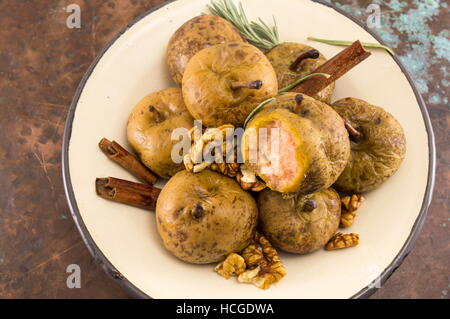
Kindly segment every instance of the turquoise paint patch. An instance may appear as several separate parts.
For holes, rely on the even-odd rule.
[[[439,10],[440,2],[442,1],[438,0],[414,0],[413,2],[417,7],[420,11],[424,11],[425,14],[430,14],[431,11],[436,13],[434,13],[435,15],[438,10]]]
[[[60,215],[60,219],[66,220],[68,217],[65,215]]]
[[[440,104],[441,102],[441,98],[438,94],[434,93],[430,96],[429,101],[432,104]]]
[[[400,11],[405,7],[407,6],[407,3],[402,1],[396,0],[392,0],[389,2],[385,3],[386,5],[387,6],[395,11]]]
[[[359,6],[356,2],[357,1],[353,1],[353,3],[348,5],[344,5],[339,3],[335,3],[336,7],[345,11],[346,12],[351,14],[357,17],[362,18],[360,17],[363,13],[363,12]]]
[[[433,36],[427,22],[432,21],[433,17],[439,14],[439,10],[440,0],[428,0],[424,1],[414,0],[413,2],[416,8],[409,9],[406,13],[400,15],[396,18],[392,18],[394,28],[408,36],[408,40],[412,43],[410,52],[405,56],[400,56],[401,61],[402,60],[414,79],[421,93],[428,93],[429,89],[427,84],[429,76],[428,76],[431,65],[435,62],[435,58],[430,55],[430,48],[436,49],[432,41]],[[441,47],[441,53],[445,53],[447,43],[438,37],[435,42]],[[393,4],[394,10],[400,10],[405,6],[401,5],[399,1],[391,1],[390,4]],[[433,101],[437,100],[436,96]]]
[[[378,34],[385,43],[392,48],[397,48],[400,41],[400,40],[399,36],[395,34],[391,27],[390,22],[390,17],[385,15],[384,16],[382,11],[381,22],[381,28],[373,30],[378,33]]]
[[[425,52],[421,46],[416,44],[417,45],[412,45],[410,52],[405,56],[399,56],[400,60],[404,63],[410,73],[418,88],[421,93],[428,93],[428,71],[430,65],[427,52]]]
[[[447,61],[450,61],[450,32],[447,30],[443,30],[436,36],[432,37],[432,41],[434,50],[437,56],[437,57],[447,59]]]
[[[384,41],[389,47],[394,48],[398,47],[398,44],[400,40],[398,36],[388,31],[385,31],[383,30],[378,32],[383,41]]]
[[[431,66],[443,58],[449,60],[450,58],[450,40],[449,31],[442,31],[437,35],[433,35],[428,24],[433,21],[439,13],[440,8],[444,7],[448,7],[447,3],[439,0],[414,0],[410,1],[394,0],[373,0],[371,3],[381,5],[381,28],[375,28],[371,30],[376,32],[387,45],[393,48],[398,48],[400,41],[400,36],[395,33],[399,32],[407,36],[408,42],[404,51],[407,53],[398,56],[412,77],[420,93],[429,93],[428,83]],[[364,22],[368,16],[365,8],[361,7],[357,0],[354,0],[349,4],[344,5],[331,0],[324,0],[334,5]],[[437,104],[443,101],[447,104],[448,100],[446,97],[449,93],[444,91],[440,97],[435,91],[430,100],[431,103]],[[446,68],[444,67],[442,86],[448,87],[450,82]],[[413,7],[406,9],[411,2]]]
[[[431,33],[429,26],[426,24],[433,19],[431,18],[439,13],[437,12],[433,12],[427,13],[424,11],[420,11],[417,9],[409,9],[406,14],[401,14],[394,20],[393,27],[395,28],[400,32],[404,33],[408,36],[410,41],[415,41],[423,43],[429,46]]]

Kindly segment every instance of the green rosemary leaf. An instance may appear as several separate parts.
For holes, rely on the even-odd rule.
[[[288,86],[279,90],[278,93],[279,94],[290,91],[290,90],[294,88],[302,82],[311,77],[316,76],[323,76],[327,78],[331,77],[330,76],[329,74],[323,73],[312,73],[310,74],[305,76],[299,79],[298,79]]]
[[[262,102],[251,111],[244,122],[243,128],[244,126],[244,130],[245,128],[250,120],[251,120],[256,113],[260,111],[260,109],[266,105],[267,104],[275,100],[275,98],[271,98]]]
[[[306,39],[313,41],[339,46],[349,46],[354,43],[351,41],[336,40],[332,40],[322,39],[313,37],[309,37]],[[385,50],[393,56],[395,55],[395,52],[390,48],[386,46],[377,43],[361,42],[362,46],[366,48],[370,48],[383,49]]]
[[[274,25],[273,25],[272,29],[272,33],[274,34],[275,39],[277,39],[277,44],[279,41],[279,37],[278,26],[276,20],[274,16],[272,16]]]
[[[216,0],[218,1],[213,1],[207,6],[210,12],[215,15],[220,16],[234,25],[245,39],[252,44],[263,50],[269,50],[279,44],[279,37],[278,30],[275,18],[273,18],[274,22],[274,26],[270,27],[260,18],[258,22],[253,21],[249,21],[241,3],[237,6],[230,0]]]
[[[269,41],[269,45],[271,43],[278,43],[279,41],[277,35],[273,31],[273,29],[268,26],[263,20],[259,18],[260,24],[254,23],[256,22],[251,22],[251,25],[257,35],[266,40]]]

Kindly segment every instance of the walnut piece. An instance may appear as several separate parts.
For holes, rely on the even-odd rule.
[[[352,213],[347,212],[343,212],[341,213],[340,222],[340,226],[341,228],[345,228],[350,227],[353,223],[356,215],[353,211]]]
[[[216,271],[224,277],[229,274],[234,275],[238,275],[238,281],[244,283],[251,283],[262,289],[268,289],[270,285],[277,282],[286,275],[286,271],[279,257],[277,252],[266,238],[258,233],[256,233],[253,242],[242,251],[240,255],[233,253],[228,256],[225,260],[216,267]],[[233,270],[225,274],[225,275],[217,270],[223,271],[229,264],[233,265],[228,267]],[[242,268],[241,260],[244,264],[244,267]],[[242,260],[237,258],[235,255],[239,256]],[[234,266],[239,263],[239,267]],[[230,260],[227,264],[227,261],[230,257]],[[238,272],[234,270],[238,268]]]
[[[332,237],[326,245],[325,248],[327,250],[333,250],[345,248],[355,246],[359,244],[359,235],[354,233],[346,234],[344,234],[340,232],[338,232]]]
[[[353,194],[352,196],[348,196],[344,197],[342,203],[343,201],[344,207],[348,210],[346,211],[352,212],[356,211],[361,205],[364,200],[364,197],[360,194]]]
[[[341,200],[341,206],[342,210],[340,223],[340,227],[343,228],[350,227],[353,223],[356,216],[356,212],[359,208],[364,200],[363,196],[360,194],[352,194],[354,195],[342,197]]]
[[[227,163],[221,162],[223,163],[213,163],[210,168],[212,170],[220,173],[227,176],[232,177],[236,177],[239,171],[239,164],[237,163]]]
[[[236,179],[237,181],[240,185],[242,189],[246,190],[250,190],[256,192],[258,192],[266,188],[266,184],[256,177],[256,174],[249,168],[245,164],[241,164],[239,170],[240,168],[240,172],[237,173]]]
[[[238,254],[236,253],[231,253],[231,254],[227,256],[227,258],[216,266],[214,270],[219,274],[227,279],[231,278],[234,275],[239,275],[244,272],[246,268],[246,264],[244,258]]]

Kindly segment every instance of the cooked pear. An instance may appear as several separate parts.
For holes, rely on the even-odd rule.
[[[202,121],[205,126],[213,127],[225,124],[231,124],[235,126],[241,126],[249,113],[261,102],[277,94],[278,86],[275,71],[265,55],[258,48],[246,43],[225,43],[206,48],[197,53],[189,62],[185,71],[182,83],[182,88],[184,100],[188,109],[194,118]]]

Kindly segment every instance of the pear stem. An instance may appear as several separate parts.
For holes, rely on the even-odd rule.
[[[355,141],[359,141],[362,137],[362,133],[351,125],[348,121],[344,121],[345,127],[347,130],[349,134]]]
[[[261,80],[256,80],[254,81],[238,81],[231,83],[231,89],[233,90],[245,88],[250,89],[254,89],[258,90],[262,87],[262,83],[263,84]]]
[[[312,50],[305,52],[298,56],[294,62],[289,66],[289,68],[291,71],[298,72],[298,67],[303,60],[308,59],[317,59],[320,55],[319,51],[315,50],[317,49],[312,49]]]

